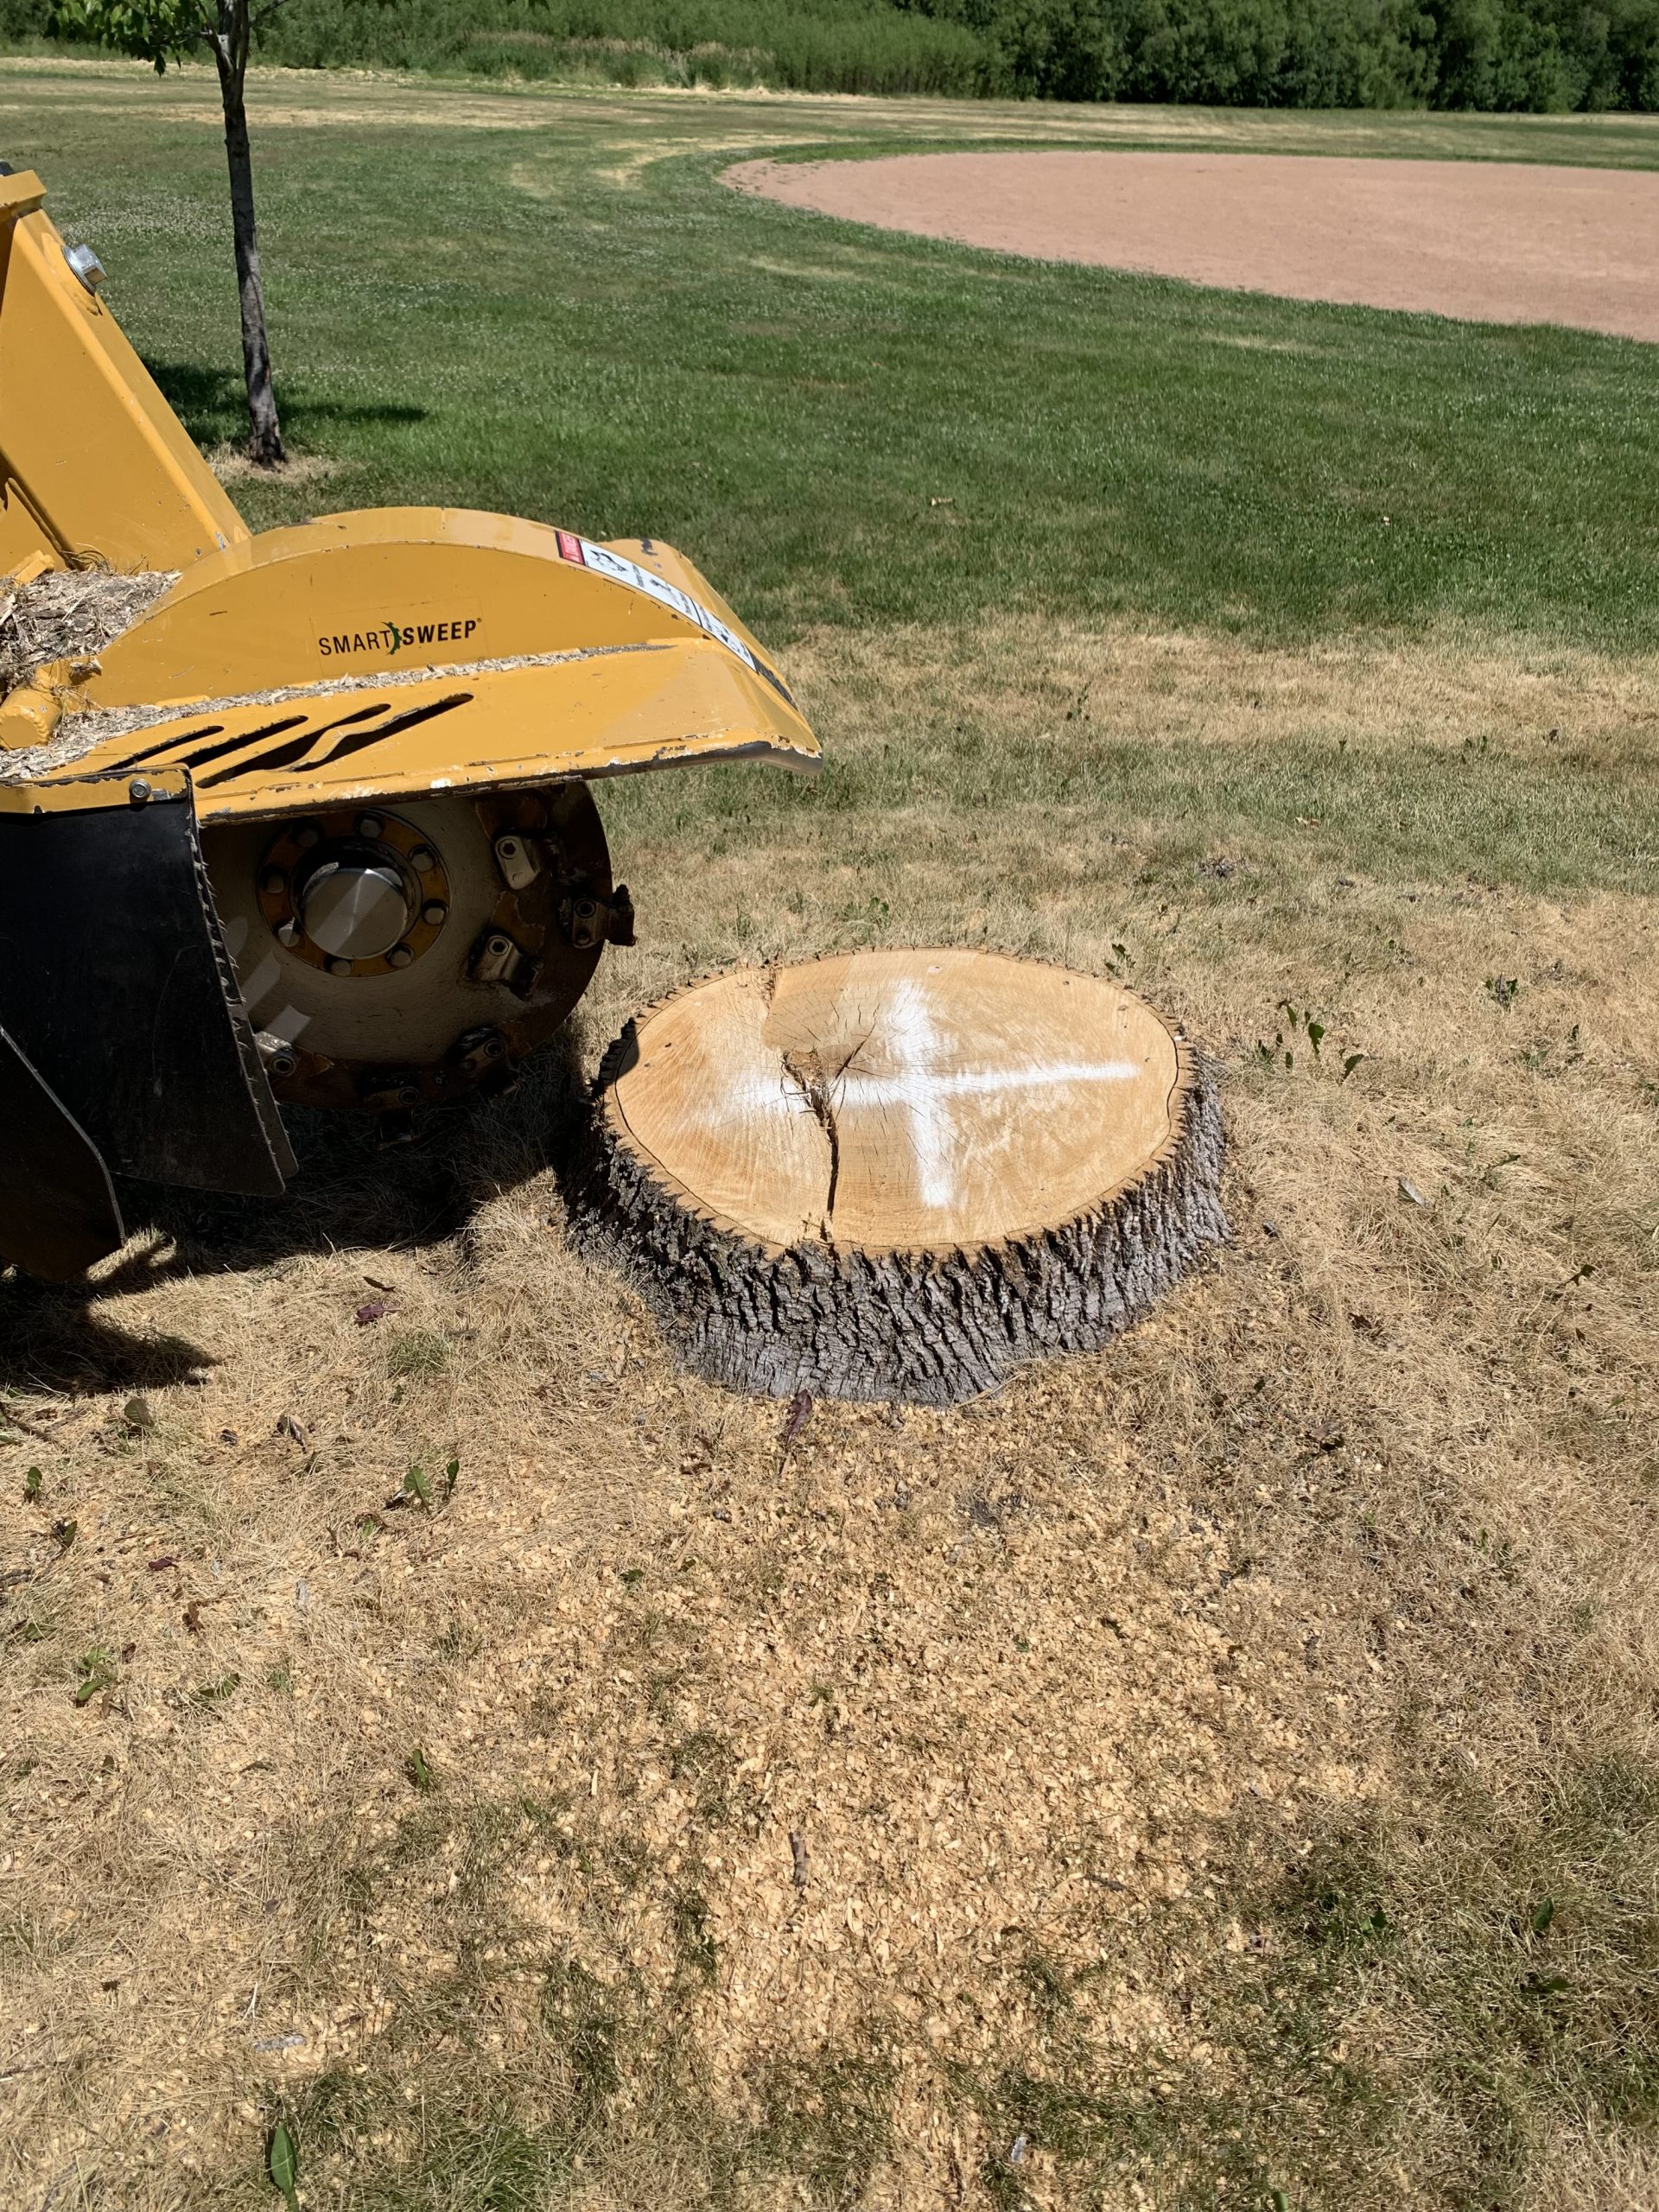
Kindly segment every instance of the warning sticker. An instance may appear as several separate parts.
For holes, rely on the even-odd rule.
[[[724,645],[751,671],[767,676],[749,648],[728,626],[690,595],[654,572],[606,548],[560,528],[556,534],[561,557],[639,590],[683,615]]]

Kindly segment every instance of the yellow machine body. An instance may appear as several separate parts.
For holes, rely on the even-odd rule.
[[[265,1190],[291,1168],[276,1103],[360,1105],[391,1117],[494,1081],[562,1021],[588,982],[605,941],[632,943],[632,902],[615,886],[589,782],[683,764],[758,760],[813,773],[820,748],[771,657],[688,560],[654,539],[604,542],[515,517],[418,506],[334,515],[257,536],[249,531],[98,293],[102,270],[86,248],[68,249],[46,214],[38,177],[0,170],[0,574],[21,587],[54,569],[177,572],[176,581],[95,658],[50,664],[0,702],[0,1099],[41,1095],[35,1166],[14,1176],[13,1213],[38,1225],[7,1243],[7,1167],[0,1146],[0,1262],[24,1242],[41,1272],[40,1160],[67,1162],[82,1231],[55,1255],[83,1255],[106,1201],[76,1165],[89,1156],[122,1172],[189,1183],[188,1161],[142,1119],[168,1113],[168,1086],[192,1079],[181,1062],[130,1090],[105,1084],[61,1010],[80,995],[115,1036],[188,938],[193,980],[168,1033],[220,1104],[201,1121],[205,1186]],[[210,974],[224,982],[226,1032],[201,1013]],[[161,1018],[131,1047],[155,1058]]]
[[[595,543],[538,522],[468,511],[403,507],[341,514],[256,536],[249,531],[95,289],[77,274],[33,172],[0,175],[0,572],[22,583],[54,567],[181,572],[175,585],[90,666],[54,664],[0,704],[0,749],[31,751],[95,710],[211,708],[255,731],[270,695],[306,691],[319,729],[335,720],[319,702],[382,678],[393,690],[369,781],[378,796],[615,772],[704,759],[764,758],[812,772],[820,748],[765,650],[685,558],[656,540]],[[327,766],[321,741],[283,778],[220,776],[219,811],[275,811],[302,804],[306,767]],[[393,696],[431,671],[467,671],[442,696]],[[121,764],[120,745],[81,747],[76,772]],[[181,718],[175,757],[187,761],[205,717]],[[499,741],[482,734],[493,713],[502,716]]]
[[[146,724],[94,744],[75,764],[79,773],[118,770],[141,758],[194,766],[200,818],[282,812],[324,794],[384,799],[567,777],[598,777],[702,760],[760,758],[811,772],[818,745],[765,652],[693,568],[671,549],[644,541],[601,546],[544,524],[465,511],[397,509],[337,516],[251,538],[199,563],[73,686],[35,685],[0,708],[0,737],[38,744],[76,709],[144,710]]]
[[[45,188],[33,172],[0,174],[0,573],[26,580],[51,568],[101,566],[118,570],[181,569],[206,555],[248,539],[251,535],[105,304],[70,266],[63,240],[44,211]]]

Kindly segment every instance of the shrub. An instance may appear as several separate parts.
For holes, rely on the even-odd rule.
[[[1537,111],[1659,108],[1659,0],[289,0],[266,23],[264,58],[297,67],[376,66],[638,85],[766,85],[798,91],[1333,107],[1421,106]],[[54,18],[55,0],[0,0],[0,45],[27,46],[72,32]]]

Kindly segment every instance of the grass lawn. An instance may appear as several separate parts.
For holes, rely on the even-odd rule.
[[[1659,349],[1598,337],[1274,302],[877,235],[728,193],[718,172],[745,156],[995,143],[1179,145],[1659,166],[1659,121],[1122,111],[530,90],[271,73],[252,99],[288,480],[233,486],[259,525],[345,506],[448,500],[679,543],[782,653],[830,752],[820,785],[730,770],[644,778],[600,794],[642,942],[609,959],[562,1057],[387,1165],[353,1128],[302,1127],[307,1173],[280,1210],[168,1200],[87,1295],[0,1281],[0,2171],[20,2204],[213,2208],[270,2203],[265,2133],[280,2116],[300,2144],[303,2202],[371,2212],[636,2207],[1637,2208],[1659,2196],[1659,1770],[1653,1637],[1659,1235]],[[558,1178],[573,1090],[629,1010],[705,965],[885,941],[985,942],[1122,973],[1182,1020],[1221,1065],[1235,1244],[1132,1337],[950,1415],[821,1405],[785,1454],[779,1415],[677,1376],[632,1298],[568,1252]],[[239,428],[233,296],[212,77],[33,60],[0,65],[0,145],[105,259],[114,306],[200,441],[223,449]]]

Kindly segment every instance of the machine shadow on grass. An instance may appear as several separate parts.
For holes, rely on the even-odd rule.
[[[139,1333],[123,1326],[109,1310],[180,1276],[247,1274],[296,1258],[353,1249],[379,1253],[426,1249],[462,1236],[480,1207],[550,1166],[566,1188],[585,1129],[586,1089],[581,1070],[582,1035],[578,1016],[524,1065],[512,1089],[429,1111],[410,1144],[382,1147],[372,1117],[291,1109],[283,1116],[299,1166],[284,1198],[267,1200],[124,1182],[118,1188],[130,1240],[122,1255],[106,1272],[65,1284],[43,1284],[14,1272],[0,1276],[0,1393],[84,1395],[106,1389],[158,1388],[201,1379],[217,1358],[180,1336]]]

